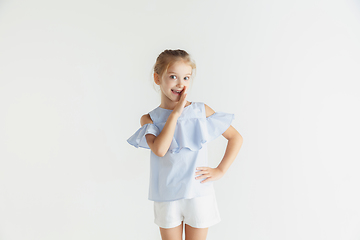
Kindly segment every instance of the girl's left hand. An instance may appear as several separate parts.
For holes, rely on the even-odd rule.
[[[196,180],[201,179],[206,179],[200,182],[203,183],[210,181],[214,181],[220,179],[224,174],[221,170],[217,168],[203,167],[199,167],[195,169],[200,171],[198,171],[197,170],[196,175],[200,175],[195,178]]]

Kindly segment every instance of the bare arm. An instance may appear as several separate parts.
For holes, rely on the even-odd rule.
[[[174,134],[176,126],[177,120],[181,114],[183,110],[186,103],[186,97],[187,95],[186,90],[186,86],[180,99],[174,109],[169,116],[166,122],[164,127],[158,136],[153,135],[148,133],[145,137],[150,148],[157,156],[162,157],[166,154],[171,144]],[[146,114],[141,119],[141,124],[143,125],[147,123],[152,123],[151,118]]]
[[[226,172],[235,159],[242,145],[243,141],[242,136],[238,133],[236,129],[230,125],[230,127],[222,134],[228,141],[227,147],[223,158],[219,164],[216,168],[202,167],[197,168],[198,172],[196,174],[201,176],[196,177],[196,179],[206,179],[200,183],[204,183],[208,181],[212,181],[220,179]],[[207,117],[213,114],[215,111],[213,110],[205,104],[206,115]]]
[[[162,157],[165,155],[170,146],[174,133],[178,117],[174,114],[170,114],[164,127],[158,136],[152,135],[153,134],[148,134],[145,136],[148,144],[150,148],[157,156]]]
[[[238,153],[239,152],[243,142],[243,138],[242,137],[237,131],[234,127],[230,126],[222,135],[228,140],[228,142],[226,150],[222,160],[220,163],[217,167],[220,170],[225,174],[228,169],[235,159]]]

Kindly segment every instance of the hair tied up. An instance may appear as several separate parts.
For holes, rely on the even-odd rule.
[[[183,61],[191,66],[193,71],[196,69],[196,65],[194,61],[190,56],[185,50],[178,49],[176,50],[167,49],[160,53],[156,60],[156,62],[153,69],[155,74],[156,73],[161,77],[166,70],[167,70],[170,65],[177,61]]]

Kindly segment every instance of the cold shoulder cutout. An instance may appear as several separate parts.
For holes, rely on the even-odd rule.
[[[208,117],[215,113],[215,111],[207,105],[205,104],[204,103],[205,109],[206,117]]]
[[[153,122],[149,114],[145,114],[141,117],[140,122],[141,126],[146,125],[144,124],[150,123],[152,124]]]

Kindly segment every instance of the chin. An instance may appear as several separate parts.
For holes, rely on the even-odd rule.
[[[180,101],[180,97],[178,98],[173,99],[175,98],[173,98],[171,99],[170,97],[171,101],[175,102],[179,102]]]

